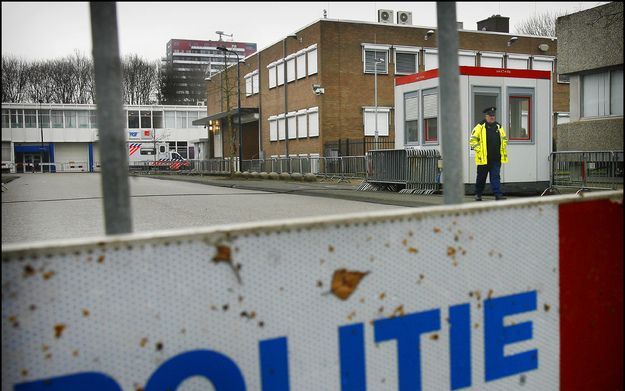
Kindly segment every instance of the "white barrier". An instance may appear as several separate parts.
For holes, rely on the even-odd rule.
[[[617,220],[600,223],[613,230],[614,224],[622,230],[622,191],[575,196],[560,196],[367,214],[143,234],[137,234],[55,243],[2,246],[2,390],[53,390],[144,390],[205,389],[210,380],[215,390],[341,390],[345,391],[485,389],[557,390],[582,375],[561,367],[563,335],[560,312],[563,272],[562,228],[563,208],[578,218],[589,204],[597,217]],[[621,247],[620,262],[622,271],[622,242],[607,236],[597,238],[605,249]],[[622,279],[620,274],[621,305],[615,312],[622,322]],[[604,350],[612,367],[620,363]],[[593,235],[605,235],[594,225]]]

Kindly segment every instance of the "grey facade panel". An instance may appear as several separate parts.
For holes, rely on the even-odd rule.
[[[623,2],[613,2],[608,4],[558,18],[556,24],[556,35],[558,39],[557,55],[558,59],[558,73],[567,74],[614,66],[623,65]]]
[[[623,150],[623,117],[617,117],[615,118],[578,121],[557,125],[557,151],[584,151],[607,150]]]

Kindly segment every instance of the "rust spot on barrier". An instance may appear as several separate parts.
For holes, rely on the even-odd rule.
[[[49,350],[49,346],[44,344],[43,343],[42,347],[41,347],[43,352],[47,352]]]
[[[21,376],[24,377],[28,376],[28,370],[24,369],[22,369],[21,372]]]
[[[83,308],[82,313],[84,317],[88,317],[90,315],[90,311],[88,309],[84,309]]]
[[[386,295],[385,292],[383,292],[379,294],[379,299],[382,300],[384,299]]]
[[[417,284],[420,284],[423,280],[425,276],[422,274],[420,274],[419,277],[418,281],[417,279]]]
[[[339,269],[334,271],[331,286],[331,292],[337,297],[342,300],[347,300],[356,289],[360,282],[369,272],[349,271],[346,269]]]
[[[44,358],[47,359],[51,359],[52,357],[52,353],[47,353]]]
[[[162,342],[160,341],[156,343],[155,347],[156,351],[162,351],[164,346]]]
[[[12,327],[17,328],[19,327],[19,321],[17,320],[17,316],[13,315],[9,317],[9,322],[11,323]]]
[[[493,294],[493,290],[491,289],[490,288],[487,295],[487,299],[491,299],[491,298]]]
[[[361,297],[359,301],[360,303],[364,304],[365,302],[365,297]]]
[[[452,257],[454,257],[456,253],[456,249],[454,247],[448,246],[447,249],[447,256]]]
[[[78,350],[74,350],[72,353],[73,358],[74,357],[78,357],[79,356],[79,352]]]
[[[434,334],[430,336],[430,339],[436,341],[439,339],[439,335],[438,334]]]
[[[31,311],[35,311],[37,308],[38,307],[34,304],[31,304],[29,307],[29,308]]]
[[[146,346],[148,342],[148,338],[144,337],[143,337],[140,342],[140,347],[142,347],[142,348]]]
[[[60,338],[67,327],[66,325],[62,323],[59,323],[54,326],[55,338]]]
[[[230,267],[235,275],[240,285],[242,283],[239,271],[242,267],[240,264],[234,265],[232,258],[231,247],[224,245],[219,245],[215,247],[217,251],[215,256],[211,260],[216,263],[223,262],[227,263]]]
[[[57,273],[53,271],[49,271],[45,273],[42,276],[44,280],[48,280],[54,276]]]
[[[393,318],[397,316],[404,316],[404,310],[403,305],[399,305],[399,306],[395,308],[395,309],[391,315],[391,318]]]
[[[244,298],[243,296],[239,295],[238,298],[238,302],[241,303],[243,302]]]
[[[356,315],[356,312],[354,311],[352,311],[347,317],[347,318],[350,322]]]
[[[143,387],[138,384],[134,384],[135,390],[136,391],[143,391],[144,389]]]
[[[264,323],[263,321],[259,321],[258,324],[259,327],[262,328],[264,327]]]
[[[382,307],[379,307],[378,311],[379,313],[383,313],[384,311],[384,306],[380,306]]]
[[[550,305],[545,303],[544,306],[544,308],[545,312],[549,312],[550,308]]]
[[[229,305],[228,304],[224,304],[222,307],[223,311],[227,311],[229,309]]]
[[[334,246],[330,245],[328,247],[328,251],[330,252],[334,252],[335,249]]]
[[[26,265],[24,268],[24,272],[23,274],[24,278],[30,277],[36,273],[36,270],[30,265]]]
[[[102,263],[104,262],[105,257],[104,255],[100,255],[97,259],[97,262],[101,264]]]
[[[407,239],[404,239],[402,242],[403,245],[406,246],[407,246],[407,241],[408,243]]]
[[[441,229],[437,227],[434,227],[433,230],[433,232],[438,234],[439,233],[441,232]]]
[[[323,287],[323,282],[320,280],[318,280],[316,286],[320,288]]]
[[[249,312],[249,313],[246,311],[242,311],[240,314],[241,317],[244,317],[251,320],[256,318],[256,312],[254,311]]]
[[[414,254],[418,253],[418,249],[413,247],[409,247],[408,250],[409,253]]]

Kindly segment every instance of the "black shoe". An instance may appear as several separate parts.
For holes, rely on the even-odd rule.
[[[475,195],[475,201],[482,201],[482,196],[480,195]]]
[[[501,195],[496,195],[495,200],[506,200],[507,198],[505,196]]]

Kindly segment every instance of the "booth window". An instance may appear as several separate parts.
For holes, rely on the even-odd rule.
[[[531,126],[532,122],[531,101],[531,96],[509,96],[509,108],[510,112],[509,117],[509,123],[508,138],[512,141],[530,141],[532,137],[532,131]]]
[[[423,115],[424,143],[438,143],[438,92],[430,90],[429,92],[424,91],[423,96]]]
[[[405,140],[406,144],[418,143],[418,131],[419,109],[419,104],[418,99],[419,95],[418,91],[404,94],[404,106],[405,128]]]

